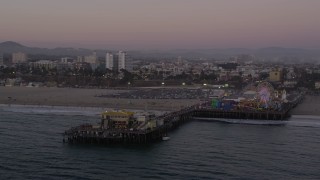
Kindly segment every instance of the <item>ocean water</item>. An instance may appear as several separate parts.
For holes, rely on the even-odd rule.
[[[85,123],[95,123],[100,120],[95,109],[82,109],[79,114],[76,109],[46,107],[40,108],[0,106],[0,179],[144,179],[320,179],[320,116],[293,116],[287,124],[279,126],[236,124],[202,121],[192,121],[182,126],[170,134],[171,140],[145,145],[70,145],[62,143],[62,132],[70,127]]]

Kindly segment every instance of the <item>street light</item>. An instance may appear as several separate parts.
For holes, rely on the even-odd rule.
[[[162,88],[161,89],[161,95],[163,95],[164,87],[165,83],[163,81],[161,84]]]

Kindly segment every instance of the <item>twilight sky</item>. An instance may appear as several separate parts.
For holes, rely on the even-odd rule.
[[[29,46],[46,47],[73,47],[127,49],[156,49],[185,48],[257,48],[273,46],[310,48],[320,48],[320,0],[0,0],[0,42],[9,40],[16,41]]]

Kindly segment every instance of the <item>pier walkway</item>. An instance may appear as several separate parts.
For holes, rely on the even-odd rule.
[[[163,121],[163,124],[152,129],[138,130],[140,129],[104,129],[100,127],[96,128],[89,124],[84,124],[70,129],[65,132],[63,141],[70,143],[119,143],[145,143],[153,141],[160,140],[167,135],[169,131],[188,121],[192,119],[193,112],[200,107],[198,105],[195,105],[182,109],[179,111],[172,112],[156,117],[156,121]]]

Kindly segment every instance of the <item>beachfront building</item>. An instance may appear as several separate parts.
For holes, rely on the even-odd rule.
[[[14,64],[19,63],[23,63],[27,61],[27,56],[26,54],[21,52],[16,52],[18,53],[13,53],[12,56],[12,63]]]
[[[282,73],[281,69],[277,68],[273,69],[269,72],[269,80],[272,82],[278,82],[282,80]]]
[[[46,70],[52,69],[56,67],[56,63],[52,61],[48,60],[41,60],[34,62],[30,63],[31,67],[36,68],[43,68],[48,69]]]
[[[134,114],[133,112],[123,111],[107,111],[102,113],[102,117],[101,124],[102,128],[109,129],[127,129],[129,125],[129,122],[133,120],[133,116]]]

